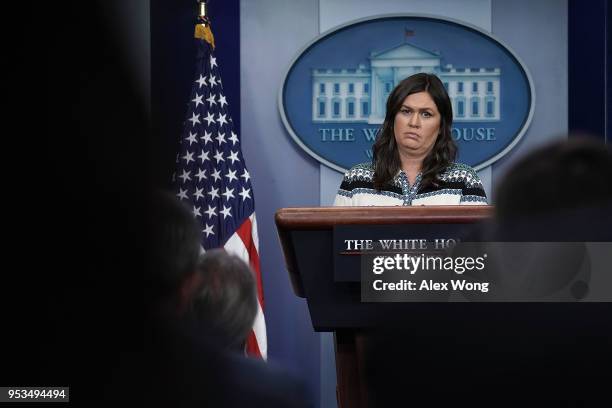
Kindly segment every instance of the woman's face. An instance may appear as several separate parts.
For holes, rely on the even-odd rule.
[[[441,120],[441,116],[434,101],[427,92],[419,92],[407,96],[402,103],[401,107],[395,117],[394,124],[394,134],[397,145],[401,155],[405,157],[424,159],[433,147],[440,131]]]

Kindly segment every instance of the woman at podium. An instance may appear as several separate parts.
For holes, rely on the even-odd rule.
[[[458,149],[451,135],[452,107],[450,99],[443,84],[437,76],[425,73],[419,73],[402,80],[388,97],[386,104],[386,116],[373,147],[373,159],[371,163],[364,163],[354,166],[345,174],[334,202],[335,206],[391,206],[487,204],[487,198],[481,182],[474,169],[464,164],[454,162]]]

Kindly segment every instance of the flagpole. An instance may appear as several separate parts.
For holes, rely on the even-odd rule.
[[[207,41],[211,46],[213,50],[215,48],[214,39],[211,29],[211,24],[210,20],[208,16],[208,0],[196,0],[198,4],[198,16],[196,24],[195,29],[194,37]]]
[[[208,14],[208,1],[206,0],[196,0],[199,6],[198,23],[200,24],[209,25]]]

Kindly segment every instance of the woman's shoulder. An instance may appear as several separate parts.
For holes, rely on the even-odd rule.
[[[346,180],[372,180],[374,173],[374,168],[371,162],[365,162],[356,165],[352,167],[345,173],[344,178]]]
[[[463,182],[469,185],[474,185],[481,184],[480,178],[475,170],[471,166],[461,163],[457,163],[453,162],[437,177],[443,181],[452,182]]]

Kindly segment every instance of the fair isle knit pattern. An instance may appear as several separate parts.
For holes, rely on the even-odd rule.
[[[380,190],[376,190],[373,183],[374,169],[371,163],[363,163],[355,166],[345,173],[343,180],[334,202],[334,206],[405,206],[428,205],[487,205],[486,195],[481,182],[475,170],[465,164],[453,163],[442,173],[437,176],[436,185],[421,186],[421,174],[418,175],[413,186],[409,183],[406,175],[403,171],[399,171],[392,181]]]

